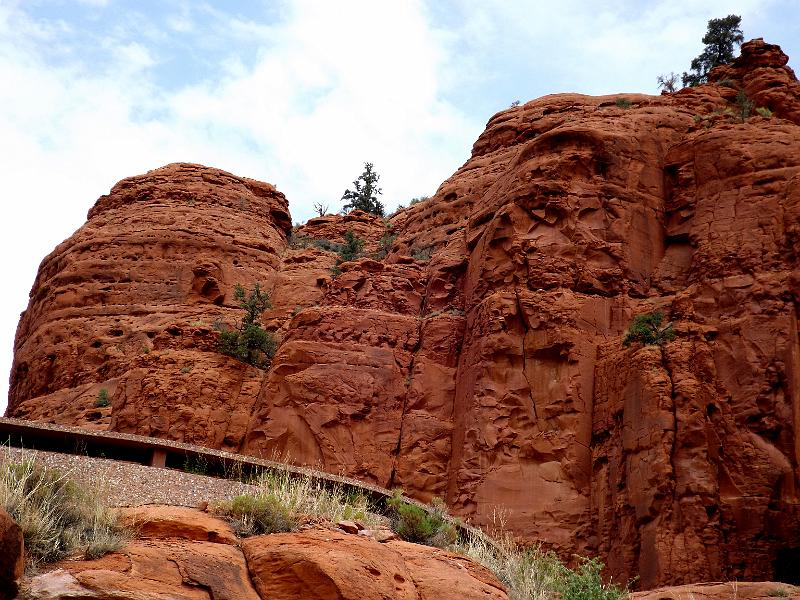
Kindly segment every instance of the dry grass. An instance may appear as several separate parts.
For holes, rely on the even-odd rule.
[[[302,521],[321,520],[335,522],[342,520],[357,520],[367,527],[381,522],[381,517],[375,513],[366,494],[349,492],[341,486],[309,477],[301,477],[285,472],[267,472],[262,474],[253,482],[260,490],[254,495],[240,496],[230,501],[217,503],[215,512],[228,517],[238,534],[244,536],[273,532],[294,530]]]
[[[32,569],[42,563],[53,562],[70,555],[79,553],[90,559],[98,557],[121,548],[127,537],[116,525],[116,514],[106,505],[96,493],[92,493],[70,480],[67,473],[38,465],[31,459],[13,460],[7,451],[5,456],[0,455],[0,504],[20,526],[24,536],[27,568]]]
[[[558,558],[542,551],[537,547],[521,551],[509,534],[500,535],[496,538],[492,538],[475,528],[450,548],[488,568],[506,586],[510,600],[553,600],[556,596],[562,565]]]
[[[612,584],[605,584],[599,576],[603,566],[598,560],[579,559],[580,565],[573,570],[564,565],[554,553],[544,551],[538,546],[522,549],[502,525],[502,519],[495,519],[501,524],[492,528],[492,537],[477,529],[472,529],[453,545],[450,549],[470,558],[490,570],[506,586],[509,600],[622,600],[628,596],[628,590]]]

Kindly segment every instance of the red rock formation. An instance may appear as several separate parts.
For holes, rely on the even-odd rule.
[[[703,583],[661,588],[650,591],[634,593],[630,595],[631,600],[660,600],[666,598],[672,599],[719,600],[728,600],[735,598],[742,600],[768,599],[779,597],[794,600],[800,599],[800,588],[778,582],[742,582],[732,581],[724,583]]]
[[[233,323],[240,318],[232,292],[236,282],[251,287],[255,282],[272,283],[291,224],[284,197],[271,185],[235,177],[223,171],[178,163],[120,182],[90,210],[88,223],[42,262],[29,307],[19,324],[10,392],[9,413],[69,423],[85,423],[237,449],[260,385],[261,371],[214,352],[216,345],[212,324],[216,319]],[[105,409],[94,405],[101,388],[108,390],[112,405]]]
[[[441,495],[455,511],[483,524],[504,509],[508,526],[524,539],[544,541],[563,554],[599,554],[617,580],[639,575],[642,587],[725,578],[789,578],[786,567],[800,551],[800,355],[796,312],[800,298],[800,87],[779,48],[756,40],[743,44],[741,58],[711,73],[711,84],[659,96],[630,95],[631,108],[617,107],[614,96],[551,95],[495,115],[473,147],[472,158],[430,198],[392,216],[390,232],[398,237],[385,261],[373,256],[341,265],[341,276],[332,277],[336,255],[301,238],[326,238],[339,243],[348,228],[369,242],[367,252],[375,252],[388,227],[365,214],[314,218],[287,243],[289,221],[283,197],[271,187],[193,165],[170,166],[121,183],[91,211],[88,223],[44,261],[18,333],[8,415],[108,427],[313,464],[388,486],[399,486],[422,499]],[[212,320],[236,321],[232,285],[265,282],[277,306],[262,321],[284,339],[268,373],[216,354]],[[622,348],[621,337],[635,314],[663,310],[678,336],[664,347]],[[740,119],[734,101],[739,87],[774,116]],[[102,386],[113,394],[109,409],[92,406]]]
[[[357,600],[372,598],[407,600],[422,598],[457,598],[462,600],[507,599],[505,591],[490,572],[457,555],[433,548],[400,541],[392,541],[382,544],[372,539],[323,530],[299,533],[275,534],[249,538],[243,541],[242,547],[252,573],[254,586],[264,598],[337,598]]]
[[[505,590],[490,572],[465,558],[438,549],[397,541],[382,543],[368,537],[341,533],[331,530],[312,530],[296,533],[264,535],[236,541],[241,544],[241,549],[227,538],[231,528],[224,521],[194,509],[174,507],[138,507],[125,516],[142,524],[145,538],[132,540],[121,551],[96,560],[69,560],[56,564],[47,572],[29,577],[23,583],[26,599],[39,600],[62,598],[154,598],[240,600],[257,599],[284,600],[341,598],[350,600],[442,598],[506,600]]]
[[[17,580],[23,575],[24,563],[24,540],[21,528],[4,509],[0,506],[0,600],[10,600],[17,595]]]

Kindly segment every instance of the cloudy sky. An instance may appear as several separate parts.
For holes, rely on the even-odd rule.
[[[0,302],[0,412],[4,409],[15,327],[42,258],[83,223],[89,207],[119,179],[176,161],[197,162],[273,183],[287,195],[295,223],[310,218],[315,201],[338,210],[342,193],[370,160],[381,177],[385,205],[390,210],[416,196],[429,194],[469,156],[471,145],[491,115],[513,103],[560,91],[599,94],[634,92],[656,93],[656,75],[671,71],[682,72],[701,50],[707,20],[732,13],[741,15],[745,39],[760,37],[782,46],[796,69],[800,58],[800,0],[613,0],[429,0],[226,0],[0,0],[0,169],[5,216],[1,221],[4,290]]]

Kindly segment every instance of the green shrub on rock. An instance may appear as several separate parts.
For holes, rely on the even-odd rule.
[[[110,403],[110,399],[109,394],[106,388],[101,388],[95,401],[93,405],[97,408],[109,407]]]
[[[395,491],[393,497],[387,501],[391,513],[392,525],[393,530],[405,541],[443,548],[448,547],[456,541],[457,533],[455,525],[447,519],[444,503],[435,498],[430,511],[404,501],[400,491]]]
[[[621,588],[611,583],[605,584],[601,576],[604,564],[597,559],[582,558],[580,563],[574,571],[560,564],[561,575],[557,578],[555,588],[560,594],[562,600],[621,600],[627,597],[628,593],[627,588]]]
[[[252,292],[248,295],[244,287],[239,284],[235,286],[234,297],[245,311],[245,315],[237,328],[233,328],[223,325],[218,325],[219,332],[218,347],[219,351],[258,368],[267,368],[278,347],[278,341],[274,333],[263,330],[257,320],[264,311],[272,307],[268,293],[262,292],[257,282]]]
[[[665,315],[660,311],[653,311],[655,312],[637,315],[623,338],[623,346],[628,347],[635,342],[639,342],[645,345],[662,345],[666,342],[674,339],[675,335],[672,322],[663,327],[661,325]]]

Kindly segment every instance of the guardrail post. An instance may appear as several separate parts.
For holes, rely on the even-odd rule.
[[[166,450],[157,448],[153,450],[150,463],[150,466],[164,468],[166,467],[166,460],[167,454]]]

